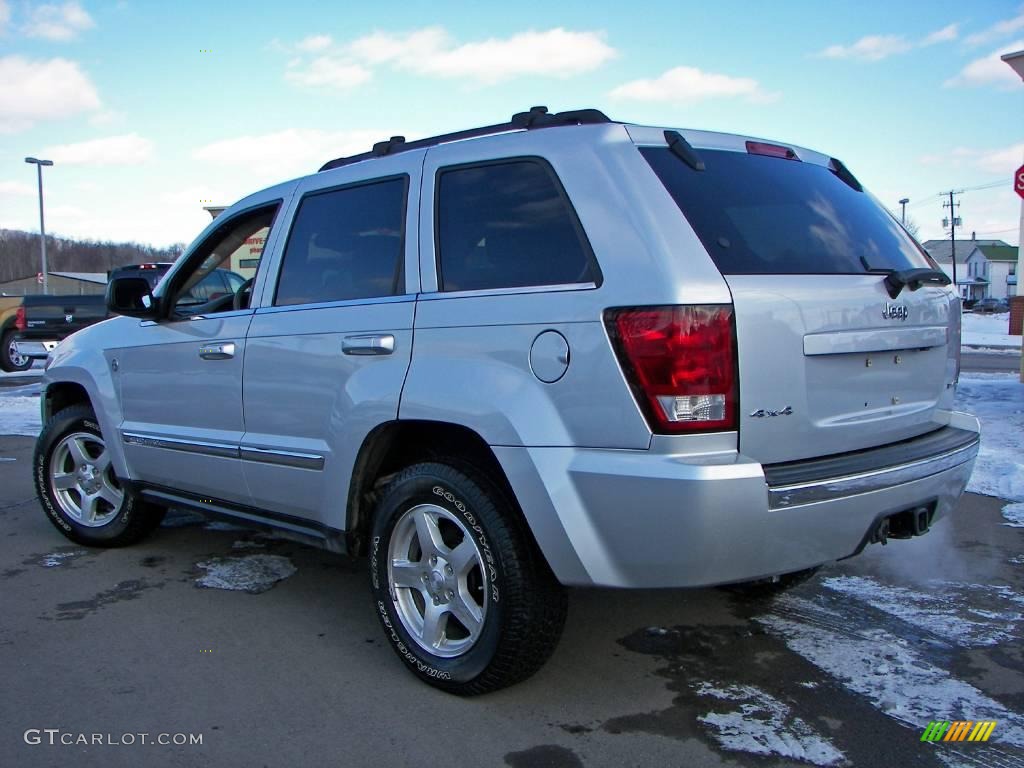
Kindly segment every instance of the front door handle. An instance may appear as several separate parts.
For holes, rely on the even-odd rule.
[[[394,353],[395,339],[392,334],[372,334],[370,335],[355,335],[345,337],[342,342],[342,352],[347,355],[386,355]]]
[[[234,342],[227,342],[225,343],[213,343],[204,345],[199,348],[199,356],[206,360],[222,360],[234,358],[236,347]]]

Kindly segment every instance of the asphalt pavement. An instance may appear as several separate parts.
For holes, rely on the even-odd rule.
[[[365,563],[178,513],[148,540],[130,549],[92,550],[70,544],[43,517],[30,482],[31,438],[0,437],[0,593],[3,597],[0,627],[0,766],[426,766],[782,766],[816,764],[869,766],[1024,765],[1024,595],[1024,529],[1005,527],[998,499],[965,495],[955,516],[918,540],[870,547],[862,556],[834,565],[783,598],[750,600],[722,590],[658,591],[573,590],[565,635],[549,664],[524,684],[484,697],[463,700],[428,688],[409,675],[382,637],[370,599]],[[927,744],[919,740],[927,719],[999,719],[988,744]],[[256,580],[291,575],[256,593],[199,586],[221,564],[256,564]],[[153,744],[181,734],[202,744]]]

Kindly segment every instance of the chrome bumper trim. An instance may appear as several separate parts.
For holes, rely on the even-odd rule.
[[[15,348],[18,354],[33,359],[44,359],[56,348],[59,343],[57,340],[44,340],[42,341],[15,341]]]
[[[863,473],[791,485],[768,487],[769,509],[788,508],[867,493],[911,482],[952,469],[974,459],[979,451],[980,438],[969,444],[948,452],[912,462]]]

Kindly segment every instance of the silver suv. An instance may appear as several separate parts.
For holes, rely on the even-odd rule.
[[[214,220],[156,287],[132,275],[111,281],[107,302],[120,316],[72,335],[48,359],[34,478],[48,518],[74,542],[99,546],[127,545],[154,529],[166,507],[182,507],[265,525],[337,552],[368,556],[374,603],[387,638],[409,670],[434,686],[460,694],[484,693],[526,678],[542,665],[558,642],[566,611],[566,586],[687,587],[748,582],[779,589],[874,542],[919,535],[953,509],[969,478],[979,441],[977,420],[952,410],[959,367],[960,305],[944,274],[838,159],[799,147],[726,134],[623,125],[592,109],[554,114],[537,107],[502,124],[415,142],[393,137],[361,155],[330,161],[318,173],[251,194]],[[237,290],[196,303],[194,287],[217,268],[245,278]]]

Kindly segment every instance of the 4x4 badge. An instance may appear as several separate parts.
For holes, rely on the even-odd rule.
[[[903,304],[886,303],[883,310],[882,315],[883,319],[897,319],[902,321],[906,321],[909,315],[909,311],[907,306]]]
[[[787,406],[779,410],[763,409],[758,409],[752,412],[748,415],[752,418],[760,418],[793,415],[793,409],[791,406]]]

